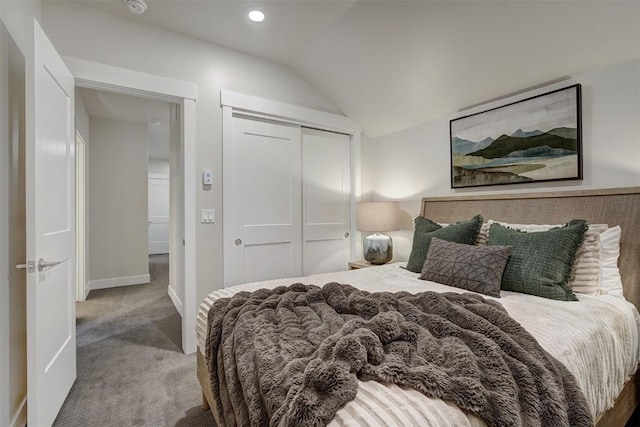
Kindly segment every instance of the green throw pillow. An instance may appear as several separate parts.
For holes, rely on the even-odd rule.
[[[472,245],[475,241],[483,221],[481,215],[477,215],[470,220],[457,223],[444,227],[430,220],[423,217],[417,217],[415,220],[415,227],[412,250],[406,268],[411,271],[416,273],[420,273],[424,265],[431,241],[433,237],[452,242]]]
[[[507,245],[513,247],[504,273],[501,288],[503,290],[519,292],[557,300],[572,301],[578,300],[567,284],[572,270],[576,252],[584,238],[584,234],[588,227],[585,220],[573,220],[564,226],[543,232],[524,232],[508,228],[494,223],[490,229],[488,245]]]

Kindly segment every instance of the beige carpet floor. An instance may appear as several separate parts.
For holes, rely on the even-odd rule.
[[[181,350],[181,319],[167,294],[168,276],[168,255],[150,256],[151,283],[140,285],[92,291],[85,302],[77,304],[77,379],[54,424],[55,427],[164,426],[186,427],[197,426],[216,426],[211,413],[201,409],[201,391],[196,375],[196,354],[184,355]]]

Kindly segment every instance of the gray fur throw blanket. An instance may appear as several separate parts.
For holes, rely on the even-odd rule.
[[[330,283],[322,287],[299,284],[236,294],[232,297],[216,300],[209,312],[209,334],[205,351],[218,418],[224,426],[319,426],[328,424],[340,408],[355,398],[359,379],[386,382],[413,388],[428,396],[453,402],[462,409],[483,419],[491,426],[593,426],[593,420],[584,396],[566,367],[549,355],[528,332],[507,314],[502,305],[475,294],[435,293],[369,293],[344,284]]]

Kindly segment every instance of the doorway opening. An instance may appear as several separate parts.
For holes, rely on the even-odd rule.
[[[84,301],[91,290],[152,283],[164,285],[178,313],[182,316],[182,303],[183,285],[179,278],[182,251],[181,238],[182,223],[180,214],[183,197],[179,166],[182,162],[180,137],[181,131],[178,105],[167,102],[95,89],[76,88],[77,155],[76,159],[77,197],[78,301]]]
[[[170,230],[174,237],[171,241],[172,251],[176,256],[170,259],[170,263],[175,263],[175,268],[171,268],[171,280],[182,285],[182,294],[178,295],[182,304],[181,320],[182,338],[182,350],[187,354],[195,352],[197,348],[195,329],[197,308],[196,293],[196,226],[195,222],[196,188],[187,178],[195,175],[195,104],[197,97],[197,86],[192,83],[69,57],[64,57],[64,61],[74,77],[76,88],[87,88],[140,97],[156,101],[163,101],[177,104],[172,113],[179,119],[179,143],[173,148],[179,152],[180,161],[171,168],[177,179],[172,181],[176,186],[176,194],[180,194],[176,203],[172,205],[175,210],[175,226]]]

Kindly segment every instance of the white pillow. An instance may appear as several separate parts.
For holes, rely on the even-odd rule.
[[[601,261],[599,237],[604,231],[608,229],[608,225],[604,224],[589,224],[582,243],[578,248],[575,255],[575,259],[568,285],[574,292],[591,295],[600,295],[605,293],[601,284],[602,280],[601,275]],[[525,232],[543,232],[555,228],[564,226],[564,224],[551,225],[543,224],[514,224],[491,220],[487,224],[497,223],[503,226]]]
[[[488,238],[489,234],[489,229],[491,224],[491,220],[488,221],[490,222],[483,222],[481,226],[480,230],[477,236],[475,244],[481,246],[483,246],[487,245]]]
[[[623,296],[623,288],[620,274],[618,266],[618,260],[620,253],[620,248],[621,230],[620,226],[615,226],[601,233],[599,237],[600,245],[601,282],[601,286],[604,292],[615,295]]]

